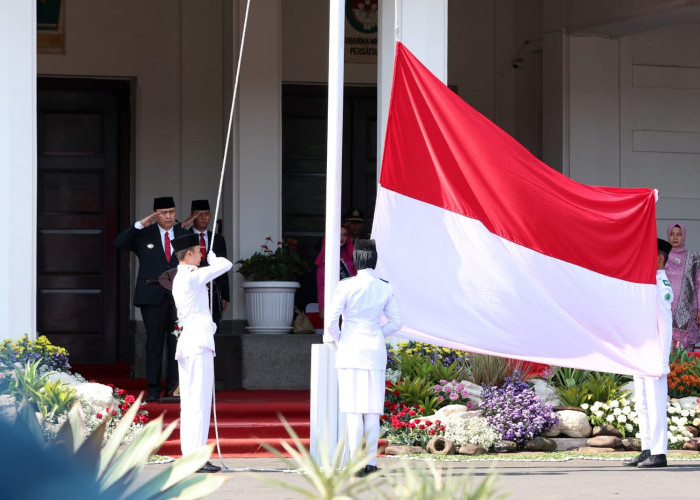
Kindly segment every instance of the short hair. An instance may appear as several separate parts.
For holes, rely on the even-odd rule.
[[[178,261],[182,261],[185,257],[188,251],[192,250],[196,247],[189,247],[175,252],[175,254],[178,260]]]
[[[377,253],[375,240],[372,239],[368,240],[359,239],[354,242],[353,262],[357,270],[365,269],[369,268],[373,269],[376,267],[377,259]]]
[[[669,254],[666,251],[659,249],[658,252],[658,254],[663,256],[664,258],[664,266],[668,261]]]

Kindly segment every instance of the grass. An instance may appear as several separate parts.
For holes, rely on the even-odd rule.
[[[408,455],[388,456],[388,458],[421,460],[428,461],[443,461],[447,462],[466,461],[540,461],[544,462],[551,461],[564,461],[577,459],[590,460],[620,460],[636,456],[639,452],[624,452],[602,453],[598,454],[590,453],[584,453],[572,451],[560,451],[558,452],[540,452],[522,453],[490,454],[477,456],[455,455],[434,455],[430,454]],[[667,455],[668,460],[695,460],[700,461],[700,453],[688,454],[677,455],[673,454]]]

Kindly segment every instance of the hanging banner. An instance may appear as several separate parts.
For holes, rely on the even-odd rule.
[[[345,63],[366,63],[377,64],[378,42],[378,0],[346,0],[345,31]]]

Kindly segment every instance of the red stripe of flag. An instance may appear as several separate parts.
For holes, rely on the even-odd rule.
[[[574,181],[548,167],[507,134],[467,104],[428,71],[401,43],[397,43],[394,76],[380,182],[383,187],[404,195],[480,221],[493,234],[546,255],[583,267],[606,276],[637,283],[655,284],[656,243],[655,198],[653,190],[587,186]]]

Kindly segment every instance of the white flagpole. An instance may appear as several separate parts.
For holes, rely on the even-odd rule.
[[[326,208],[325,235],[326,239],[325,252],[325,281],[324,298],[326,309],[330,306],[332,295],[339,280],[341,199],[342,193],[342,161],[344,62],[344,29],[345,23],[344,0],[330,0],[329,30],[328,120],[327,153]],[[334,365],[335,347],[329,334],[329,316],[324,314],[324,343],[312,346],[311,386],[310,451],[317,463],[322,463],[330,459],[344,430],[344,423],[338,412],[337,375]],[[319,439],[326,441],[328,445],[324,450],[319,449]],[[321,457],[321,451],[329,453],[329,457]]]

